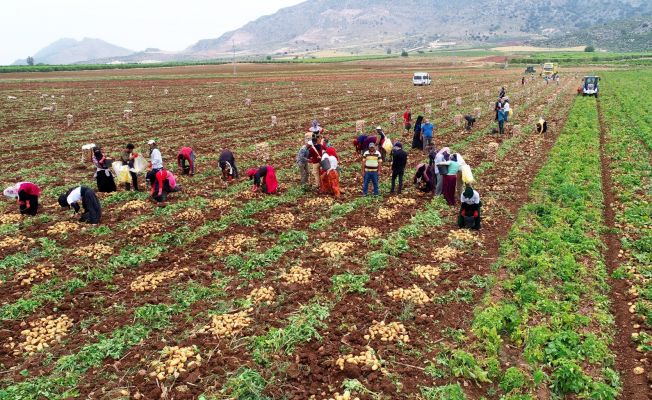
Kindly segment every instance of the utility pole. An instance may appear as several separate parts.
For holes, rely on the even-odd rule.
[[[234,76],[237,75],[236,68],[235,49],[235,43],[234,38],[232,42],[233,44],[233,74]]]

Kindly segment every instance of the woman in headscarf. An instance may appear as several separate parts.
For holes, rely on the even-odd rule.
[[[362,134],[352,141],[355,147],[357,152],[361,154],[365,149],[363,149],[363,146],[368,136],[366,134]]]
[[[38,200],[42,190],[35,184],[30,182],[20,182],[5,189],[3,193],[6,196],[13,199],[17,199],[20,213],[33,216],[37,215],[39,204]]]
[[[424,163],[422,163],[417,166],[413,182],[417,189],[427,193],[432,191],[434,186],[433,184],[434,182],[432,174],[431,176],[431,171],[428,165]]]
[[[278,188],[278,182],[276,178],[275,171],[273,167],[269,165],[265,166],[262,166],[258,168],[253,168],[246,171],[246,173],[250,180],[253,180],[253,184],[252,191],[256,192],[260,189],[264,193],[269,194],[273,194],[277,192]]]
[[[177,159],[179,170],[181,170],[183,175],[191,175],[191,176],[195,174],[195,164],[196,156],[192,148],[186,146],[181,148],[178,153]]]
[[[464,159],[460,153],[454,153],[451,158],[459,164],[459,168],[457,174],[455,192],[455,198],[458,198],[462,192],[464,183],[468,183],[463,181],[462,168],[466,168],[467,165]],[[469,182],[469,184],[471,183],[473,182]]]
[[[224,149],[221,153],[218,162],[218,164],[222,172],[222,179],[228,181],[238,178],[238,172],[235,161],[235,158],[232,152],[228,149]]]
[[[78,186],[69,190],[58,198],[58,202],[61,207],[68,209],[71,207],[75,210],[75,214],[79,213],[80,209],[79,201],[81,203],[81,207],[84,211],[81,215],[79,221],[91,224],[98,224],[101,219],[101,205],[94,191],[86,186]]]
[[[320,180],[320,192],[323,194],[328,194],[333,195],[338,199],[340,196],[339,180],[338,165],[338,160],[333,147],[327,148],[322,156],[321,168],[322,170]]]
[[[468,228],[476,230],[480,230],[481,218],[480,214],[481,204],[479,193],[473,189],[470,185],[467,185],[461,196],[461,207],[458,219],[458,226],[461,228]]]
[[[111,166],[105,156],[102,152],[100,146],[95,146],[93,152],[92,161],[96,168],[95,178],[96,178],[98,190],[100,192],[113,192],[117,190],[113,175],[110,169]]]
[[[412,143],[412,148],[421,150],[423,147],[423,141],[422,134],[421,130],[424,117],[421,115],[419,115],[416,120],[414,127],[414,133]]]
[[[130,191],[133,183],[134,191],[139,191],[138,184],[138,176],[135,169],[135,160],[139,157],[138,153],[133,152],[135,147],[132,143],[128,143],[125,148],[121,156],[121,162],[129,168],[129,172],[131,179],[131,183],[127,182],[125,184],[125,190]]]
[[[459,169],[459,163],[452,158],[454,157],[447,154],[444,162],[437,164],[440,165],[447,165],[447,173],[443,177],[443,182],[442,193],[447,202],[450,206],[454,206],[456,202],[455,196],[455,192],[457,177],[457,173]]]
[[[165,202],[169,193],[177,192],[180,191],[180,187],[176,183],[176,178],[172,173],[165,169],[160,169],[155,173],[154,178],[151,185],[150,195],[156,202],[161,203]]]
[[[443,188],[443,178],[448,172],[448,165],[443,163],[446,161],[445,157],[449,155],[450,149],[447,147],[443,147],[440,151],[436,153],[434,160],[435,165],[436,169],[436,177],[435,196],[441,195]]]

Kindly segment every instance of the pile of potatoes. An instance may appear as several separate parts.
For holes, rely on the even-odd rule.
[[[459,250],[449,246],[446,246],[435,249],[431,255],[435,261],[446,262],[450,261],[463,254],[463,252]]]
[[[334,397],[327,399],[330,400],[360,400],[359,397],[352,397],[350,391],[346,390],[343,394],[339,394],[339,392],[337,392],[332,396]]]
[[[202,357],[198,354],[198,350],[195,346],[189,347],[167,346],[161,352],[164,361],[158,360],[152,362],[151,365],[155,371],[150,372],[150,377],[156,377],[159,381],[163,381],[169,377],[178,378],[180,374],[189,370],[193,370],[201,365]]]
[[[138,239],[141,238],[145,238],[157,233],[158,233],[163,229],[164,225],[160,223],[156,222],[149,222],[137,225],[128,231],[128,234],[133,237]]]
[[[291,213],[281,213],[272,215],[269,219],[264,225],[268,227],[289,227],[293,226],[296,220],[295,216]]]
[[[393,197],[389,199],[388,204],[392,205],[411,206],[417,205],[416,204],[416,199],[405,197]]]
[[[130,289],[135,292],[139,292],[150,291],[157,289],[158,285],[177,276],[182,276],[189,269],[185,268],[173,270],[167,271],[157,272],[146,274],[136,278],[130,285]]]
[[[57,318],[50,316],[38,319],[29,323],[30,328],[22,330],[20,333],[24,338],[22,342],[18,344],[18,348],[14,350],[13,355],[19,355],[24,351],[30,356],[37,352],[49,347],[51,345],[59,342],[68,334],[68,330],[72,327],[74,321],[64,314]],[[5,345],[6,348],[14,349],[16,347],[11,336]]]
[[[415,304],[422,304],[429,303],[430,299],[425,291],[420,288],[416,285],[413,285],[413,287],[407,289],[401,288],[390,291],[387,294],[391,297],[397,300],[409,301]]]
[[[107,256],[110,256],[113,252],[113,248],[109,246],[102,244],[96,243],[88,246],[80,247],[72,253],[81,257],[89,257],[98,260],[102,259]]]
[[[323,253],[332,258],[339,257],[343,255],[353,247],[353,243],[335,242],[324,242],[318,246],[314,252]]]
[[[227,238],[217,243],[213,249],[213,253],[218,256],[223,256],[241,252],[245,246],[251,245],[255,243],[256,239],[242,234],[236,234],[232,236]]]
[[[51,235],[58,234],[66,234],[72,231],[78,230],[79,224],[73,222],[65,221],[61,221],[48,228],[47,233]]]
[[[227,337],[232,337],[248,326],[254,321],[249,316],[253,309],[254,308],[249,308],[242,311],[229,314],[215,315],[213,316],[211,325],[205,326],[197,332],[201,334],[209,332],[218,338]]]
[[[303,203],[303,207],[311,209],[316,209],[323,210],[324,208],[328,208],[332,206],[333,202],[333,199],[325,197],[314,197],[316,198],[311,198],[307,200]]]
[[[273,287],[262,287],[253,290],[248,296],[248,298],[253,304],[258,305],[265,303],[271,304],[275,300],[276,294]]]
[[[4,237],[0,242],[0,250],[12,248],[16,248],[21,247],[26,248],[35,242],[34,240],[21,235],[16,235],[18,236]]]
[[[448,236],[449,240],[451,241],[470,242],[474,242],[478,241],[478,236],[471,231],[464,229],[458,230],[451,230]]]
[[[367,340],[373,340],[377,338],[384,342],[395,341],[409,342],[409,336],[403,324],[399,322],[392,322],[387,325],[384,321],[378,322],[374,320],[372,324],[369,328],[369,334],[363,337]]]
[[[337,359],[335,364],[341,369],[339,370],[344,370],[345,363],[348,363],[360,366],[364,366],[369,367],[373,372],[381,368],[381,364],[380,360],[376,356],[375,350],[369,346],[367,346],[365,351],[362,352],[358,355],[348,354]]]
[[[132,200],[127,202],[119,207],[118,206],[118,211],[137,211],[147,209],[148,205],[145,201],[139,200]]]
[[[441,268],[429,265],[417,265],[412,269],[412,274],[428,281],[433,281],[438,278],[441,272]]]
[[[281,276],[287,283],[294,284],[292,283],[306,284],[310,282],[312,272],[311,268],[304,268],[297,266],[290,268],[288,272],[281,275]]]
[[[376,238],[380,236],[381,234],[379,230],[375,228],[371,227],[363,226],[348,232],[347,235],[350,237],[365,240]]]
[[[7,224],[16,223],[20,222],[21,218],[21,214],[2,214],[4,215],[0,215],[0,224]]]
[[[177,215],[177,219],[183,221],[199,221],[203,219],[203,214],[200,210],[192,208],[188,208]]]
[[[51,266],[39,265],[34,268],[27,270],[23,270],[18,272],[17,277],[20,281],[21,286],[30,285],[34,280],[38,280],[52,275],[55,269]]]
[[[210,201],[209,206],[214,209],[223,209],[229,207],[232,203],[228,200],[219,198]]]
[[[384,207],[380,207],[378,210],[377,215],[376,215],[378,219],[383,220],[390,220],[394,218],[398,213],[398,210],[396,209]]]

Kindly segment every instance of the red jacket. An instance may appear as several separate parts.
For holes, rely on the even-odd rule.
[[[310,145],[308,146],[309,154],[309,163],[314,164],[318,164],[321,162],[322,152],[321,145]]]
[[[190,168],[192,171],[193,169],[193,162],[191,158],[191,153],[193,152],[192,148],[188,147],[184,147],[179,150],[179,151],[177,159],[178,159],[178,167],[181,168],[181,164],[182,158],[189,162]]]
[[[169,173],[167,170],[163,169],[158,171],[155,175],[156,182],[158,183],[158,195],[161,195],[164,187],[164,183],[168,178]],[[153,182],[152,185],[150,195],[154,195],[155,190],[156,186]]]
[[[24,191],[26,193],[25,194],[33,196],[38,196],[37,197],[41,195],[41,191],[39,187],[35,184],[30,182],[22,182],[18,188],[18,192]]]

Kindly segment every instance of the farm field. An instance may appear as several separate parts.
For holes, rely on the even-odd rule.
[[[0,399],[89,398],[116,399],[387,399],[546,399],[564,398],[645,399],[649,392],[648,374],[652,342],[652,299],[649,294],[650,234],[650,98],[634,97],[635,87],[652,85],[650,72],[604,72],[600,99],[574,97],[578,81],[569,73],[557,86],[533,78],[521,86],[521,69],[443,69],[432,72],[433,86],[413,87],[410,82],[411,65],[377,61],[350,64],[244,66],[234,78],[225,66],[0,76],[0,182],[5,185],[29,179],[43,188],[42,208],[37,217],[21,219],[14,202],[0,202]],[[409,104],[415,117],[431,105],[436,147],[448,146],[471,164],[483,202],[483,227],[478,233],[456,228],[457,209],[412,188],[413,167],[426,160],[422,152],[411,149],[404,194],[390,197],[388,173],[381,174],[381,197],[361,197],[360,160],[351,147],[359,119],[367,131],[380,124],[391,139],[409,146],[413,133],[404,134],[400,115]],[[78,184],[94,187],[94,166],[80,162],[80,146],[93,141],[115,158],[129,141],[144,153],[148,139],[157,139],[166,165],[175,170],[176,151],[187,144],[197,152],[198,174],[177,177],[184,191],[174,194],[166,208],[155,207],[144,193],[122,191],[101,196],[103,220],[97,228],[78,224],[69,212],[60,211],[55,197]],[[302,188],[294,159],[312,119],[317,117],[341,158],[343,197],[337,201]],[[221,181],[216,159],[224,147],[234,151],[240,171],[268,163],[277,169],[281,191],[271,196],[252,193],[247,179],[228,185]],[[515,112],[506,137],[494,136],[493,102],[501,86],[505,86]],[[455,115],[473,114],[478,108],[481,114],[472,133],[455,123]],[[541,137],[532,127],[539,115],[548,119],[549,133]],[[263,162],[255,144],[265,141],[271,145],[270,160]],[[54,113],[40,110],[56,102]]]

